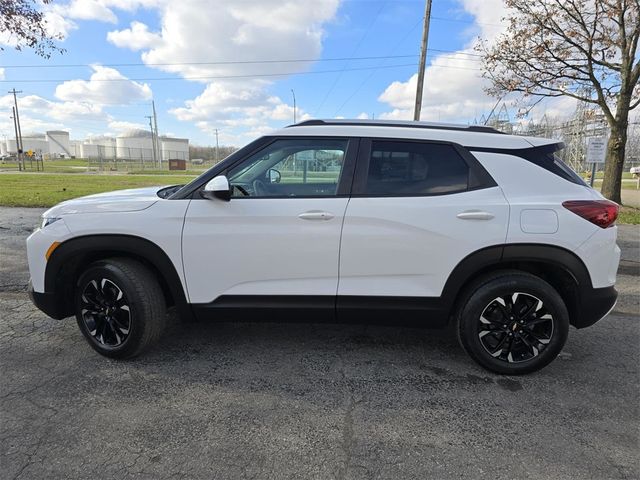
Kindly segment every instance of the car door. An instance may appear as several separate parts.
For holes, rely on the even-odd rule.
[[[190,303],[202,305],[222,305],[273,306],[277,304],[315,302],[333,311],[338,279],[338,260],[341,229],[352,181],[358,140],[344,138],[292,137],[275,138],[260,150],[230,166],[225,172],[231,188],[231,201],[203,199],[195,193],[186,213],[183,234],[183,258],[185,275]]]
[[[508,204],[501,190],[476,159],[467,151],[457,145],[443,142],[362,139],[352,194],[345,216],[341,246],[338,310],[368,305],[383,313],[385,306],[398,306],[419,311],[420,300],[438,299],[449,275],[457,264],[468,255],[485,247],[504,244],[507,231]]]

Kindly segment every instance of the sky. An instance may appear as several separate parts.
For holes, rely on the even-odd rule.
[[[155,103],[160,134],[189,138],[192,144],[214,145],[217,131],[221,145],[241,146],[255,138],[294,122],[294,107],[297,121],[313,118],[351,118],[412,119],[425,0],[129,0],[59,0],[45,7],[49,30],[63,35],[64,54],[55,53],[47,60],[26,49],[15,51],[11,36],[0,36],[0,93],[16,88],[23,134],[54,129],[70,130],[72,140],[94,135],[115,135],[132,128],[147,129],[152,99]],[[505,11],[502,0],[433,0],[422,120],[468,124],[489,113],[497,102],[482,91],[487,81],[481,77],[480,59],[473,48],[479,36],[491,42],[503,31]],[[0,135],[14,136],[11,117],[13,95],[0,94]],[[573,111],[572,101],[555,100],[536,107],[552,116]]]

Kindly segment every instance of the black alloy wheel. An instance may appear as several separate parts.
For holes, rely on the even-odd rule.
[[[480,316],[478,323],[478,336],[483,346],[492,357],[510,363],[526,361],[538,356],[549,344],[553,335],[554,324],[553,317],[545,307],[543,301],[532,295],[521,291],[497,297],[489,303]]]
[[[121,359],[134,357],[149,347],[159,339],[166,324],[166,301],[156,275],[147,266],[136,260],[128,258],[108,258],[89,265],[76,282],[75,304],[76,318],[79,328],[92,348],[104,356]]]
[[[132,324],[131,319],[131,311],[128,301],[121,288],[111,280],[106,278],[93,279],[86,284],[81,295],[81,315],[89,334],[100,344],[106,348],[117,347],[126,342],[129,337]]]
[[[490,273],[466,287],[459,299],[455,315],[456,329],[461,346],[480,365],[496,373],[516,375],[534,372],[548,365],[561,351],[568,337],[569,316],[565,303],[557,291],[542,278],[518,270],[505,270]]]

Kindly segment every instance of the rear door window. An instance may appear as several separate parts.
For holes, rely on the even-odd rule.
[[[442,194],[464,191],[468,189],[469,179],[469,169],[466,163],[452,145],[432,143],[392,141],[373,141],[370,156],[365,190],[365,194],[379,196],[414,196]]]

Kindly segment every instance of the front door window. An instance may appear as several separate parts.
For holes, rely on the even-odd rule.
[[[232,190],[232,196],[237,198],[248,197],[323,197],[336,195],[344,163],[348,140],[324,139],[282,139],[274,142],[259,152],[253,155],[231,169],[227,174]]]

